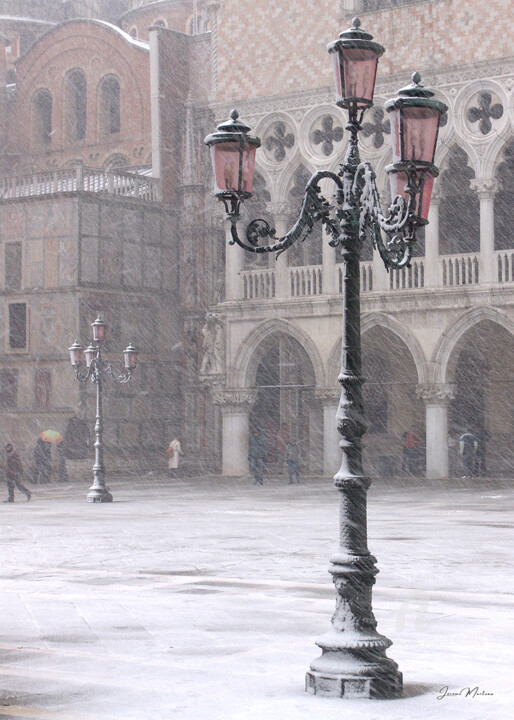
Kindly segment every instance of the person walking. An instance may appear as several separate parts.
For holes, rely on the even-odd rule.
[[[459,444],[459,448],[462,461],[463,471],[463,479],[467,479],[473,477],[476,452],[477,452],[478,444],[477,438],[470,432],[466,432],[460,437]]]
[[[5,464],[4,469],[8,490],[8,503],[14,502],[14,489],[15,487],[21,492],[25,494],[27,501],[30,501],[32,494],[22,483],[21,479],[23,476],[23,467],[18,454],[11,443],[7,443],[5,447]]]
[[[411,428],[404,436],[404,449],[407,473],[414,476],[418,471],[418,463],[420,443],[420,439],[416,432]]]
[[[481,427],[476,434],[477,443],[478,443],[475,455],[474,469],[476,476],[485,477],[486,475],[486,445],[490,438],[489,432],[483,427]]]
[[[166,453],[168,457],[168,469],[169,477],[174,478],[178,477],[179,459],[183,452],[181,446],[180,440],[178,436],[174,436],[170,442],[167,449]]]
[[[64,442],[62,442],[57,445],[58,463],[58,467],[57,471],[58,475],[58,482],[60,483],[69,481],[66,465],[66,447]]]
[[[299,448],[297,444],[293,439],[289,439],[286,445],[286,460],[288,468],[289,480],[288,484],[293,485],[296,479],[296,484],[300,484],[299,465]]]
[[[45,442],[40,438],[38,438],[34,450],[34,473],[33,480],[34,484],[46,484],[50,483],[50,478],[52,469],[51,458],[51,448],[49,443]]]
[[[263,485],[263,479],[265,463],[268,453],[267,443],[265,438],[258,429],[254,429],[250,438],[249,445],[248,459],[250,470],[254,477],[254,484],[258,484]]]
[[[277,464],[278,472],[281,473],[284,465],[286,453],[286,447],[290,437],[289,428],[286,423],[282,423],[276,437],[277,460]]]

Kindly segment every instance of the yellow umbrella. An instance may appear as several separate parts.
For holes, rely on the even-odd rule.
[[[44,431],[40,433],[40,437],[43,441],[55,444],[62,442],[64,439],[59,432],[55,430],[50,429]]]

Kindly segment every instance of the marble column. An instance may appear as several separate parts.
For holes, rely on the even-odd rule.
[[[439,235],[440,231],[439,214],[441,196],[436,185],[432,194],[428,218],[429,222],[425,227],[425,249],[424,272],[424,283],[425,287],[436,287],[440,285],[439,272]]]
[[[323,409],[323,471],[324,475],[331,476],[335,474],[341,465],[342,455],[341,450],[339,445],[340,439],[339,433],[337,429],[336,418],[340,397],[340,392],[337,387],[322,387],[314,389],[314,399],[322,403]]]
[[[225,282],[225,296],[227,301],[240,300],[243,298],[241,272],[244,266],[244,249],[236,244],[229,246],[228,244],[231,239],[231,224],[229,220],[225,220],[224,223],[226,238],[226,243]]]
[[[445,478],[449,476],[448,437],[448,406],[455,396],[455,389],[453,385],[446,384],[420,385],[416,390],[417,397],[422,399],[425,403],[426,421],[426,477],[430,479]]]
[[[288,258],[287,252],[283,252],[277,257],[273,253],[272,260],[274,269],[275,283],[275,297],[280,298],[289,297],[291,293],[290,288]],[[289,229],[288,224],[289,218],[288,205],[283,203],[267,203],[267,209],[272,217],[276,235],[278,237],[283,237]]]
[[[495,195],[498,190],[498,181],[494,179],[477,179],[471,181],[471,186],[478,195],[480,202],[480,283],[488,283],[497,281],[497,272],[494,253],[495,248],[494,237],[494,199]]]
[[[221,407],[222,417],[222,474],[228,476],[240,476],[248,474],[248,442],[249,414],[252,406],[255,402],[257,395],[257,391],[248,389],[224,389],[213,391],[213,403]]]
[[[329,241],[332,239],[331,235],[327,232],[325,226],[323,226],[322,233],[322,290],[324,295],[333,295],[338,292],[337,285],[336,253],[341,251],[341,247],[335,248],[329,245]],[[334,185],[332,181],[328,179],[322,179],[319,184],[322,194],[327,200],[331,201],[334,191]],[[308,238],[306,242],[312,241],[312,238]]]

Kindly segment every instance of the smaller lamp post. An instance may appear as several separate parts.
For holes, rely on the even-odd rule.
[[[94,480],[87,496],[88,502],[112,502],[113,498],[105,483],[105,470],[103,462],[103,422],[102,399],[102,375],[109,376],[116,382],[121,384],[126,383],[130,380],[134,369],[136,368],[138,352],[131,344],[124,350],[124,368],[120,375],[115,373],[111,362],[102,358],[102,344],[106,337],[107,327],[100,316],[92,323],[93,333],[93,340],[84,351],[77,339],[69,349],[71,364],[75,371],[75,375],[80,382],[90,381],[96,384],[96,412],[95,435],[95,463],[93,467]],[[84,355],[86,367],[81,366]]]

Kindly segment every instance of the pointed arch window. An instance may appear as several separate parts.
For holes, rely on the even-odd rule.
[[[498,169],[496,176],[499,182],[499,189],[495,199],[494,207],[495,211],[494,223],[495,229],[495,250],[505,250],[514,247],[514,241],[512,235],[512,229],[514,217],[514,143],[510,143],[507,147],[504,154],[504,158]]]
[[[77,141],[85,139],[86,133],[87,89],[86,77],[82,71],[78,70],[74,70],[67,76],[65,86],[65,121],[66,134],[68,141]]]
[[[52,96],[49,91],[45,89],[41,89],[36,92],[33,99],[33,141],[36,146],[50,145],[52,140],[52,117],[53,103]]]
[[[100,136],[104,137],[115,134],[120,132],[121,126],[121,93],[120,84],[117,78],[112,75],[103,79],[100,86],[99,107],[99,122]]]
[[[470,181],[476,176],[473,170],[468,164],[468,154],[461,148],[457,146],[452,149],[448,161],[447,169],[442,173],[439,181],[441,189],[442,197],[440,208],[440,254],[454,254],[480,252],[480,212],[478,195],[470,188]]]

